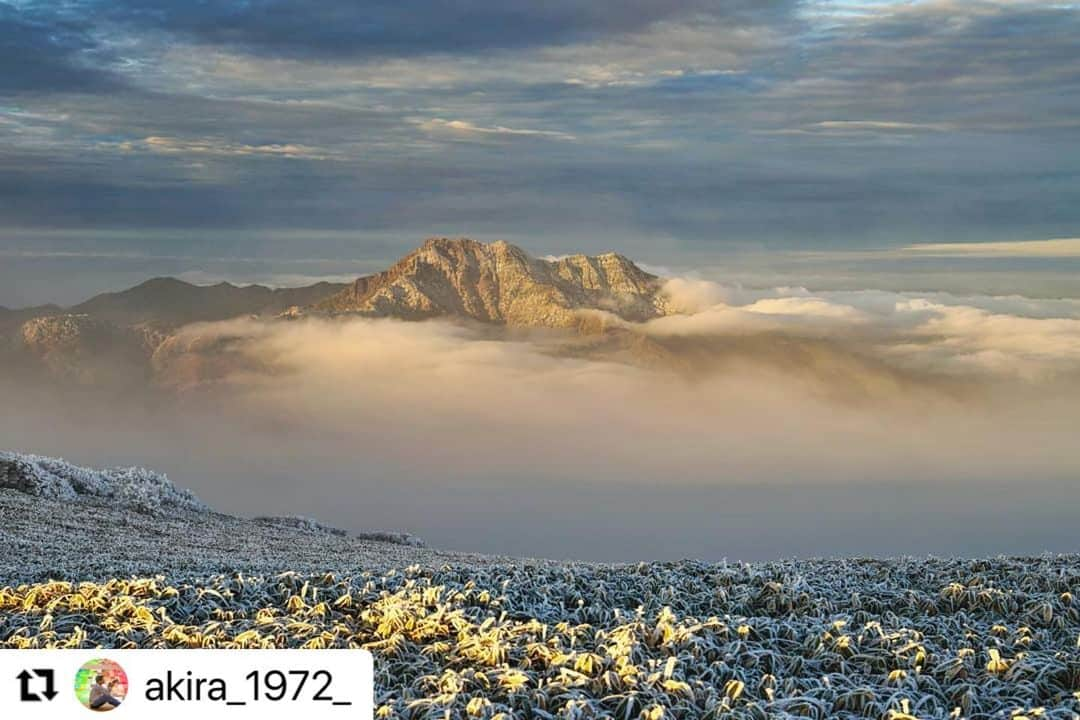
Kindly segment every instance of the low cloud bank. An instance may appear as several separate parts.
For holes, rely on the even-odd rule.
[[[216,507],[238,514],[304,514],[352,530],[408,530],[435,544],[471,550],[623,560],[686,555],[747,557],[868,552],[890,530],[903,539],[888,546],[892,552],[997,552],[1008,548],[985,524],[1009,521],[1050,531],[1057,520],[1045,517],[1080,471],[1074,431],[1080,421],[1080,302],[864,291],[813,294],[797,288],[762,291],[673,279],[667,292],[685,314],[624,328],[615,353],[610,340],[432,322],[373,320],[266,322],[247,320],[189,326],[177,341],[179,348],[227,348],[228,360],[208,382],[190,387],[179,400],[105,404],[75,397],[30,397],[26,388],[5,390],[22,411],[0,422],[11,448],[72,456],[92,464],[142,463],[168,472]],[[1032,549],[1057,549],[1058,535],[1035,534]]]
[[[672,279],[665,288],[674,306],[687,314],[665,317],[647,324],[643,331],[658,336],[741,335],[768,332],[797,337],[828,338],[857,345],[865,352],[900,367],[985,380],[1014,377],[1035,381],[1046,381],[1080,372],[1080,301],[1069,299],[1033,299],[1021,297],[964,297],[943,293],[899,293],[871,290],[812,293],[800,287],[750,291],[703,281]]]

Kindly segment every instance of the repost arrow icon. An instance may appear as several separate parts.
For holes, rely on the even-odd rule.
[[[30,683],[35,677],[45,679],[46,688],[42,694],[49,701],[56,697],[58,693],[55,689],[55,674],[53,670],[49,669],[34,669],[32,673],[24,669],[16,676],[20,683],[20,700],[23,702],[42,702],[42,696],[32,691]]]
[[[27,670],[23,670],[16,676],[20,681],[20,700],[23,702],[40,702],[41,698],[37,694],[30,691],[30,681],[34,676],[30,674]]]
[[[51,701],[58,694],[54,686],[54,671],[50,669],[35,669],[34,672],[37,676],[44,678],[46,682],[46,688],[43,694],[47,700]]]

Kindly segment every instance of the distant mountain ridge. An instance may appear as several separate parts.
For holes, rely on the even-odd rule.
[[[350,314],[417,320],[435,317],[454,317],[504,325],[564,327],[576,324],[583,310],[607,311],[629,321],[643,321],[670,313],[660,292],[663,281],[614,251],[594,256],[574,255],[552,260],[533,257],[519,247],[503,241],[484,243],[467,238],[430,238],[385,271],[362,277],[349,284],[324,282],[297,288],[272,288],[260,285],[240,286],[225,282],[212,285],[196,285],[171,277],[157,277],[125,290],[105,293],[68,308],[52,305],[20,309],[0,308],[0,323],[20,323],[45,316],[83,316],[120,326],[143,325],[166,332],[186,324],[224,320],[247,315],[266,316],[311,314],[334,315]]]
[[[195,285],[170,277],[153,278],[125,291],[101,294],[69,309],[72,314],[87,315],[116,324],[129,325],[144,323],[160,326],[174,327],[194,322],[223,320],[244,315],[276,315],[293,306],[309,305],[345,288],[345,284],[324,282],[297,288],[271,288],[260,285],[237,286],[227,282],[206,286]]]
[[[54,306],[0,311],[0,349],[59,379],[86,384],[117,382],[143,376],[165,386],[182,387],[228,376],[245,362],[234,340],[226,334],[181,329],[194,323],[220,321],[247,316],[282,318],[363,316],[415,321],[440,317],[510,327],[572,328],[578,331],[567,336],[566,351],[575,354],[599,352],[656,360],[666,355],[655,343],[607,323],[611,315],[628,322],[642,322],[671,313],[662,290],[663,281],[617,253],[540,259],[507,242],[482,243],[470,239],[437,237],[428,240],[383,272],[359,278],[350,284],[318,283],[306,287],[274,289],[259,285],[237,286],[226,282],[202,287],[170,277],[154,278],[126,290],[102,294],[67,309]]]
[[[321,282],[305,287],[275,289],[259,285],[239,286],[227,283],[205,286],[194,285],[175,278],[155,278],[123,291],[98,295],[80,304],[67,308],[51,305],[16,310],[0,309],[0,355],[10,365],[45,373],[55,379],[84,385],[115,384],[154,376],[153,354],[180,329],[193,323],[221,321],[244,316],[275,317],[292,306],[312,304],[345,288],[346,284]]]

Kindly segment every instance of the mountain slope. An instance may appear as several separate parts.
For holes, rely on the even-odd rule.
[[[273,289],[258,285],[239,287],[226,282],[211,286],[198,286],[173,278],[164,277],[152,279],[127,290],[99,295],[70,309],[71,314],[86,315],[118,325],[130,325],[146,323],[161,327],[176,327],[192,322],[222,320],[249,314],[276,315],[293,306],[303,306],[315,303],[343,289],[346,285],[321,282],[307,287]]]
[[[22,325],[17,341],[25,358],[32,359],[53,378],[88,384],[114,383],[120,385],[146,375],[149,352],[157,338],[143,329],[120,326],[85,315],[52,315],[30,319]]]
[[[256,285],[240,287],[226,283],[210,286],[197,286],[172,278],[155,278],[127,290],[99,295],[68,310],[53,305],[12,311],[0,310],[0,356],[8,366],[18,365],[60,381],[88,385],[123,385],[134,378],[149,377],[153,370],[150,360],[156,348],[181,327],[198,321],[219,321],[247,315],[276,316],[292,306],[312,304],[347,286],[323,282],[302,288],[274,289]]]
[[[666,314],[660,291],[660,278],[645,272],[624,257],[613,252],[596,256],[576,255],[557,260],[534,259],[523,250],[503,241],[487,244],[467,239],[432,238],[384,272],[361,278],[342,291],[311,307],[314,312],[420,319],[442,316],[463,317],[490,323],[518,326],[570,327],[579,323],[581,310],[605,310],[627,320],[641,321]]]
[[[0,306],[0,334],[10,333],[17,330],[25,321],[33,318],[59,314],[65,311],[59,306],[50,304],[25,308],[13,309]]]

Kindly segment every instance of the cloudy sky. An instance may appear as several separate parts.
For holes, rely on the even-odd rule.
[[[1,303],[73,301],[79,293],[155,271],[236,274],[353,275],[381,265],[431,234],[511,239],[538,253],[616,248],[650,262],[695,265],[732,250],[809,252],[897,249],[917,243],[1040,241],[1080,236],[1080,5],[1064,2],[949,0],[620,0],[528,0],[248,0],[0,0],[0,260]],[[92,280],[42,291],[77,270]]]

